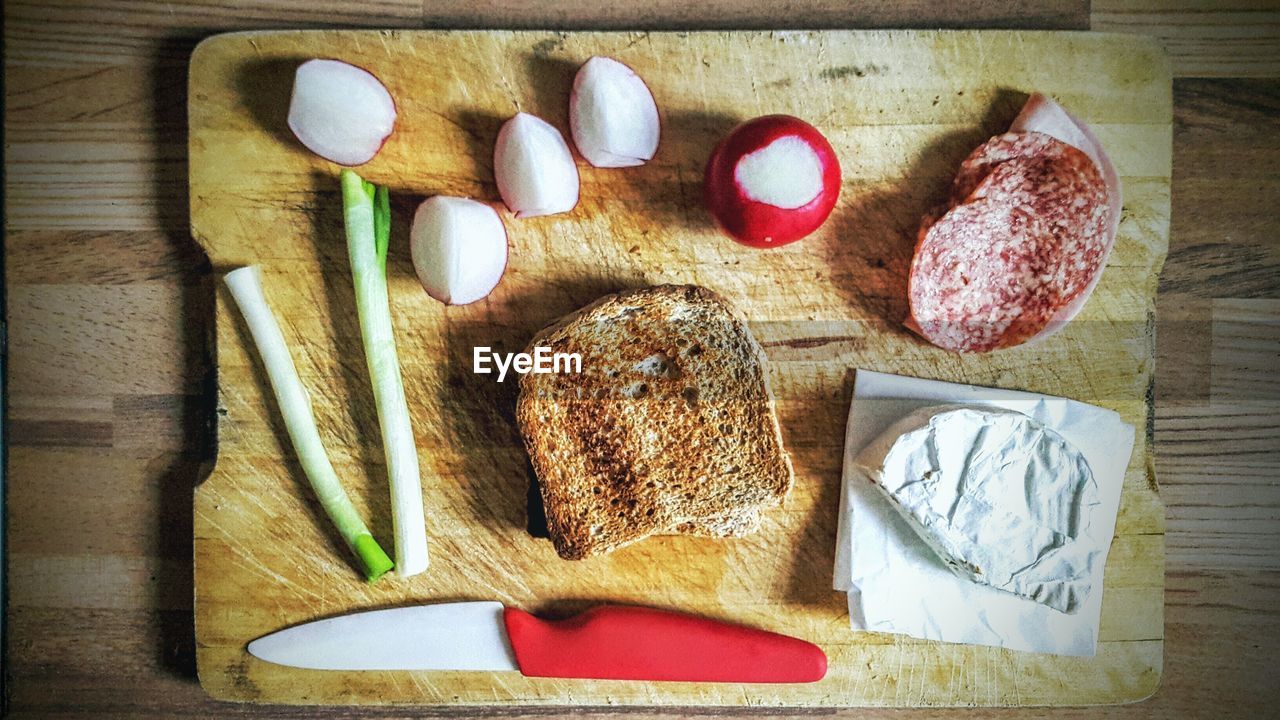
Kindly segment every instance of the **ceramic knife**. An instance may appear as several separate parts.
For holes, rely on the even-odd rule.
[[[517,671],[535,677],[761,683],[817,682],[826,674],[827,658],[817,645],[789,636],[680,613],[634,606],[603,605],[565,619],[545,620],[495,601],[432,604],[362,612],[313,621],[275,632],[248,643],[248,651],[257,658],[282,665],[321,670],[444,670]]]

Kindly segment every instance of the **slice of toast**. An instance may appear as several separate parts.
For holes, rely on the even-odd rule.
[[[766,376],[764,355],[741,316],[720,295],[699,286],[663,285],[606,296],[539,332],[530,345],[581,356],[580,374],[522,374],[516,418],[540,484],[551,539],[562,558],[576,559],[604,553],[656,533],[686,532],[723,537],[751,533],[759,524],[758,510],[779,504],[791,487],[794,473],[783,445]]]
[[[758,507],[747,510],[731,512],[717,517],[682,523],[659,534],[684,534],[707,537],[724,538],[742,537],[754,533],[761,525],[760,513]]]

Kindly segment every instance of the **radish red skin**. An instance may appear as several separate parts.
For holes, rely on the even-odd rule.
[[[707,208],[722,230],[740,243],[757,248],[777,247],[799,240],[819,228],[830,214],[838,198],[841,184],[841,171],[835,152],[824,136],[813,126],[795,117],[784,115],[770,115],[747,121],[730,132],[713,151],[707,165],[704,187],[704,198]],[[821,191],[805,205],[790,210],[748,198],[735,178],[735,171],[742,158],[788,136],[798,137],[816,153],[822,172]]]

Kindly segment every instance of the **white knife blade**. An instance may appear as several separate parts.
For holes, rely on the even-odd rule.
[[[301,668],[327,670],[448,670],[519,671],[503,620],[504,607],[500,602],[480,601],[436,604],[361,612],[307,623],[279,631],[250,642],[247,649],[254,656],[273,663]]]

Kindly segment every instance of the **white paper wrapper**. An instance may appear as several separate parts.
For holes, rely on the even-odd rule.
[[[904,634],[925,639],[1066,655],[1089,656],[1095,653],[1103,593],[1102,571],[1114,530],[1124,476],[1133,447],[1134,427],[1123,422],[1117,413],[1080,402],[1038,394],[918,379],[858,370],[846,434],[842,491],[834,577],[834,589],[847,591],[852,629]],[[1047,606],[956,576],[924,542],[853,463],[858,453],[892,424],[919,408],[946,403],[996,406],[1021,412],[1056,430],[1084,454],[1098,483],[1099,500],[1090,522],[1102,554],[1088,599],[1075,614],[1064,614]]]

